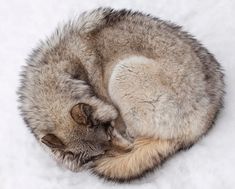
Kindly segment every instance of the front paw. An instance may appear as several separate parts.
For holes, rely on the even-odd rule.
[[[102,104],[100,107],[96,108],[94,112],[93,113],[93,117],[98,120],[102,122],[111,122],[111,121],[116,119],[118,115],[118,113],[114,106],[106,104]]]

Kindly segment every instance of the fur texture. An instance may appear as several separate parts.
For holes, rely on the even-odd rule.
[[[80,127],[69,113],[76,104],[83,103],[92,107],[92,118],[104,123],[117,119],[115,125],[121,125],[125,123],[126,129],[125,135],[129,142],[118,134],[113,133],[112,140],[113,148],[104,150],[102,144],[109,139],[101,140],[100,135],[94,134],[92,144],[94,151],[89,151],[89,157],[100,155],[91,168],[93,172],[107,179],[119,181],[125,181],[140,177],[147,171],[159,165],[167,158],[180,149],[191,145],[199,139],[212,125],[217,113],[222,105],[223,90],[224,86],[223,77],[220,66],[213,56],[198,42],[189,34],[182,31],[180,27],[141,13],[124,10],[114,10],[107,8],[101,8],[93,11],[84,13],[77,19],[66,24],[63,28],[59,28],[46,42],[42,42],[31,56],[23,73],[22,86],[19,91],[21,100],[21,110],[24,118],[38,139],[49,133],[53,133],[66,146],[61,152],[61,149],[53,148],[56,159],[65,159],[62,163],[67,164],[70,169],[77,170],[82,164],[70,162],[78,162],[78,158],[61,158],[63,153],[67,153],[68,149],[74,153],[85,152],[85,144],[81,146],[81,142],[89,138],[81,139],[81,135],[87,135],[85,130],[75,129]],[[75,139],[71,143],[71,138]]]

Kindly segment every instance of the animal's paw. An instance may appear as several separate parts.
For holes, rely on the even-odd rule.
[[[111,121],[116,119],[118,115],[118,113],[114,106],[107,104],[103,103],[103,104],[97,107],[94,112],[93,115],[94,118],[102,122],[111,122]]]

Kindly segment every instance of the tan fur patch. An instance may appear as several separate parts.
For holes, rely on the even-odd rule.
[[[116,154],[116,151],[114,156],[111,155],[105,156],[95,162],[96,164],[94,168],[94,172],[105,177],[113,180],[132,179],[139,176],[147,170],[151,169],[161,164],[161,162],[176,151],[179,147],[177,142],[166,140],[157,140],[150,138],[140,138],[135,141],[133,145],[132,149],[130,149],[128,153],[122,153]]]

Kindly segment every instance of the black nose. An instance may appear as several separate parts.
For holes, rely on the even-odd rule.
[[[110,126],[111,128],[111,122],[104,122],[106,123],[101,123],[101,126],[104,127],[105,131],[106,131],[106,133],[109,128]]]

